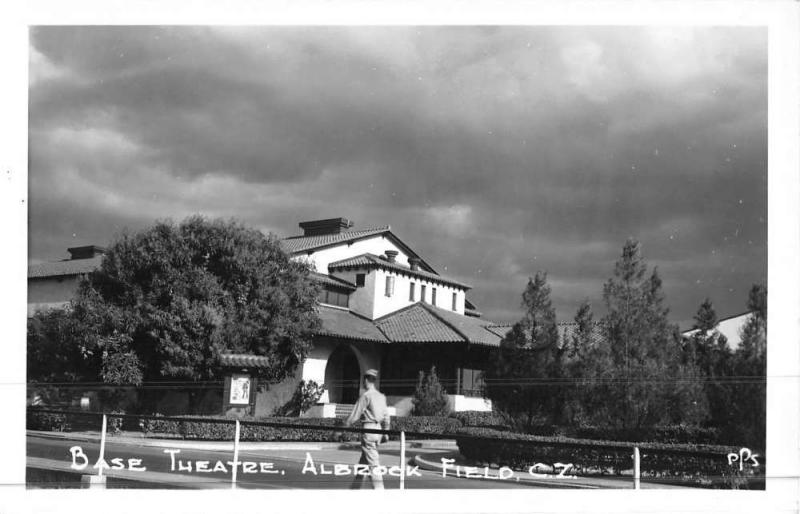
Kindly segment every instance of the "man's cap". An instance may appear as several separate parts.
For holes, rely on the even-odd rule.
[[[364,376],[370,376],[374,378],[377,378],[378,376],[378,371],[375,369],[368,369],[364,374]]]

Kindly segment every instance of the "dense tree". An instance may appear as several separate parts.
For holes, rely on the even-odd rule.
[[[136,233],[123,233],[109,246],[99,269],[84,279],[66,311],[38,313],[30,322],[28,332],[30,377],[35,380],[69,380],[100,381],[111,384],[137,384],[168,379],[189,381],[212,380],[220,377],[219,356],[222,352],[248,353],[268,357],[270,365],[256,373],[266,382],[276,382],[290,375],[310,350],[312,332],[320,323],[314,310],[317,288],[310,279],[308,265],[290,260],[275,238],[232,221],[210,220],[195,215],[178,224],[167,221],[158,222],[152,227]]]
[[[622,255],[615,265],[613,277],[604,284],[603,297],[608,312],[602,321],[605,339],[592,360],[588,375],[595,383],[592,394],[597,402],[592,412],[598,422],[627,428],[648,426],[672,422],[697,422],[706,416],[706,403],[699,371],[693,363],[682,362],[681,340],[678,328],[668,321],[668,310],[665,304],[661,280],[656,269],[649,273],[638,242],[629,239],[623,247]]]
[[[710,377],[729,374],[731,352],[728,346],[726,337],[717,330],[718,320],[716,312],[710,299],[706,298],[699,308],[694,317],[695,322],[693,326],[694,332],[685,342],[685,355],[686,359],[696,364],[706,376]]]
[[[733,405],[732,414],[737,423],[737,434],[743,444],[764,448],[766,440],[766,385],[767,321],[767,291],[765,286],[756,283],[750,290],[747,306],[750,315],[740,332],[741,342],[734,355],[734,375],[738,378],[733,393],[736,400]]]
[[[694,317],[693,333],[684,342],[684,360],[688,363],[694,363],[704,377],[704,389],[709,407],[709,417],[706,422],[709,426],[721,429],[724,436],[735,422],[731,408],[735,399],[731,385],[730,377],[733,373],[733,355],[727,343],[727,338],[717,330],[718,320],[716,312],[710,299],[706,298],[700,306]]]
[[[563,389],[562,350],[559,343],[555,314],[550,298],[550,288],[546,281],[546,273],[538,272],[534,278],[530,278],[522,296],[523,318],[516,323],[501,342],[499,351],[492,355],[485,376],[485,388],[487,397],[491,399],[496,408],[518,421],[523,428],[530,429],[536,424],[544,422],[559,422],[564,403],[561,395]]]
[[[586,413],[589,405],[593,403],[591,384],[587,382],[587,370],[592,368],[591,361],[596,358],[603,358],[598,354],[594,341],[597,329],[597,325],[594,321],[590,303],[585,299],[579,307],[574,318],[574,329],[570,335],[565,335],[565,339],[562,343],[564,371],[565,375],[563,395],[565,399],[564,409],[565,421],[571,424],[579,423],[587,418]]]

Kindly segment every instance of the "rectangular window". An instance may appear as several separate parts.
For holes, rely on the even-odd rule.
[[[365,274],[361,273],[360,274],[356,274],[356,286],[359,287],[363,287],[365,284]]]
[[[436,300],[437,290],[434,286],[432,289],[432,294],[431,303],[432,305],[436,305]]]
[[[453,292],[452,295],[452,310],[456,311],[457,309],[457,293]]]
[[[468,396],[481,396],[484,388],[483,374],[483,370],[463,368],[461,375],[461,394]]]
[[[409,301],[414,303],[415,299],[415,285],[417,285],[413,282],[410,283],[409,294]]]
[[[389,297],[393,296],[394,290],[395,281],[395,277],[393,276],[387,276],[386,278],[385,291],[385,296]]]
[[[420,300],[424,302],[426,301],[426,285],[422,284],[424,285],[421,285],[421,295]]]

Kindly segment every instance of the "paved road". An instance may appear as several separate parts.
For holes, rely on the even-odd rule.
[[[237,485],[242,488],[273,489],[348,489],[353,483],[353,464],[357,463],[361,452],[357,450],[326,449],[309,451],[293,449],[289,450],[265,450],[240,452],[238,461],[253,464],[242,464],[237,470]],[[234,459],[231,452],[185,449],[171,455],[165,448],[116,443],[109,437],[105,451],[105,460],[109,465],[120,464],[128,466],[128,459],[141,459],[140,463],[132,462],[135,467],[145,467],[147,472],[130,472],[142,477],[152,476],[170,477],[209,487],[230,487],[232,466],[226,463]],[[79,445],[88,462],[86,473],[95,474],[96,470],[91,469],[99,457],[99,443],[32,436],[27,437],[27,456],[70,464],[72,460],[71,447]],[[405,487],[409,489],[499,489],[532,487],[512,481],[485,480],[443,477],[437,472],[418,470],[405,478]],[[400,466],[399,451],[381,451],[382,464],[389,466]],[[399,477],[386,475],[383,480],[387,489],[399,489]],[[418,453],[436,451],[428,449],[413,449],[407,456],[409,461]],[[340,475],[322,473],[335,471],[334,464],[340,464]],[[151,483],[152,487],[169,487],[169,483]],[[211,472],[198,472],[197,464],[207,468]],[[30,484],[36,487],[48,487],[47,483]],[[191,460],[192,472],[179,469],[188,467]],[[76,457],[76,463],[84,463],[84,458]],[[313,467],[306,459],[308,454],[313,460]],[[312,466],[316,473],[311,472]]]

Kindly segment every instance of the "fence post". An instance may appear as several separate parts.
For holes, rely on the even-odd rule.
[[[634,447],[633,460],[633,475],[634,489],[640,489],[640,452],[638,447]]]
[[[234,454],[233,460],[232,479],[231,488],[236,490],[237,471],[239,462],[238,461],[239,446],[240,432],[240,423],[238,418],[235,423]]]
[[[400,475],[400,490],[404,490],[404,486],[406,467],[405,444],[405,435],[404,431],[401,431],[400,436],[400,445],[401,443],[400,452],[400,464],[401,468]]]
[[[106,439],[107,421],[105,413],[102,417],[100,449],[98,463],[100,464],[98,468],[98,473],[96,476],[92,475],[85,475],[81,476],[81,486],[84,488],[95,488],[106,489],[106,477],[103,476],[105,443]]]

